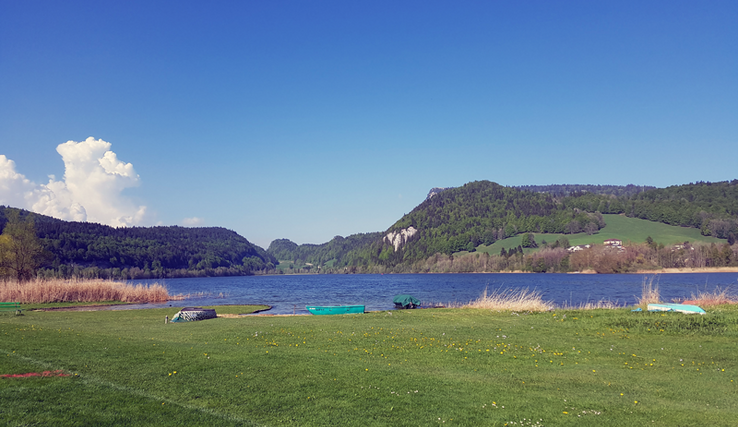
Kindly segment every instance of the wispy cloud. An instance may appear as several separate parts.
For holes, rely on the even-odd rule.
[[[126,226],[139,225],[149,222],[146,206],[138,206],[130,199],[122,195],[124,189],[139,186],[140,180],[131,163],[126,163],[119,160],[114,152],[110,150],[111,143],[90,137],[81,142],[69,141],[58,146],[57,151],[62,157],[65,167],[64,179],[58,182],[52,174],[47,184],[36,184],[17,171],[15,163],[4,155],[0,155],[0,204],[23,208],[42,214],[66,220],[97,222],[113,226]]]
[[[204,223],[204,219],[199,217],[193,217],[189,218],[184,218],[181,223],[185,226],[195,227],[196,226],[200,226]]]

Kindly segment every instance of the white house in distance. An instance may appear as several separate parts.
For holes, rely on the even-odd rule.
[[[625,250],[622,246],[622,240],[616,239],[608,239],[603,242],[604,246],[614,248],[621,252]],[[585,245],[578,245],[567,248],[568,252],[572,253],[584,250],[591,247],[590,243]]]
[[[604,245],[608,246],[621,247],[622,245],[622,240],[616,239],[608,239],[603,242]]]

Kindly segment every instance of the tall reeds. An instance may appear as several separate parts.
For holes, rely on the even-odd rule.
[[[643,277],[642,286],[642,293],[640,298],[636,296],[637,305],[646,306],[650,303],[660,303],[660,293],[658,283],[658,279],[654,285],[654,281],[657,276],[654,275],[649,278]]]
[[[598,301],[591,301],[585,302],[575,305],[570,304],[565,302],[560,308],[564,310],[586,310],[609,309],[616,309],[621,308],[625,305],[621,306],[617,301],[614,302],[608,299],[602,299]]]
[[[165,302],[171,299],[166,288],[162,285],[157,283],[149,285],[134,284],[98,279],[85,280],[77,279],[68,280],[58,279],[47,280],[37,279],[27,282],[20,283],[11,281],[0,282],[0,301],[27,303],[82,302],[116,301],[134,303]]]
[[[734,304],[738,303],[738,296],[729,294],[729,288],[722,288],[716,287],[712,292],[702,291],[697,294],[692,293],[690,300],[684,302],[698,305],[702,307],[726,304]]]
[[[546,311],[554,308],[553,303],[543,300],[540,292],[536,290],[531,291],[527,288],[509,289],[504,290],[500,289],[495,290],[490,294],[486,288],[479,299],[471,301],[467,304],[463,305],[462,308],[477,308],[497,310],[531,311],[535,312],[540,311]]]

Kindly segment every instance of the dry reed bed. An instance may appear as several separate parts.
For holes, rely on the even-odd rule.
[[[658,279],[654,285],[654,280],[657,276],[652,276],[648,281],[646,277],[643,278],[642,287],[642,293],[640,298],[636,297],[637,305],[645,307],[649,304],[653,303],[655,304],[660,302],[660,295]]]
[[[690,303],[699,305],[705,307],[727,304],[738,304],[738,296],[729,294],[728,289],[723,289],[717,288],[712,292],[700,292],[696,295],[693,293],[689,301],[685,301],[685,303]]]
[[[592,301],[575,305],[570,305],[567,303],[558,308],[565,310],[584,310],[607,309],[615,309],[622,308],[626,305],[621,305],[616,302],[610,300],[604,299],[599,301]]]
[[[490,294],[486,288],[479,299],[471,301],[467,304],[461,306],[461,308],[478,308],[505,311],[505,310],[526,311],[530,311],[534,312],[551,310],[555,307],[553,303],[543,300],[540,292],[536,290],[531,291],[527,288],[520,289],[506,289],[508,290],[497,289]]]
[[[55,279],[47,280],[38,279],[22,283],[8,281],[0,283],[0,301],[27,303],[83,302],[119,301],[132,303],[165,302],[171,299],[167,290],[163,285],[156,283],[147,286],[99,279],[83,280],[69,280]]]
[[[696,294],[692,293],[689,299],[684,301],[680,300],[673,300],[673,302],[691,304],[697,305],[703,308],[713,306],[727,304],[738,304],[738,296],[734,295],[729,292],[729,288],[722,288],[716,287],[712,292],[702,291]],[[647,280],[644,276],[641,297],[637,299],[639,305],[644,307],[651,303],[661,303],[658,279],[654,285],[655,276]]]
[[[531,291],[527,288],[521,289],[508,289],[506,290],[498,289],[489,294],[487,288],[479,299],[471,301],[467,304],[461,305],[460,308],[476,308],[489,309],[499,311],[516,311],[539,312],[548,311],[556,309],[569,310],[615,309],[624,307],[616,303],[609,300],[602,300],[595,302],[588,302],[577,305],[571,305],[565,304],[561,306],[556,306],[552,301],[544,301],[540,292],[536,290]],[[458,307],[459,305],[452,304],[449,306]]]
[[[490,294],[486,288],[481,297],[466,304],[450,303],[447,307],[462,308],[479,308],[500,311],[525,311],[536,312],[547,311],[555,309],[575,310],[614,309],[625,307],[615,302],[604,300],[580,304],[575,306],[565,305],[558,307],[550,301],[544,301],[540,292],[535,290],[531,291],[527,288],[522,289],[497,289]],[[731,294],[728,289],[717,288],[711,292],[701,292],[696,295],[693,293],[690,299],[682,302],[705,307],[726,304],[738,304],[738,296]],[[661,302],[658,278],[654,276],[648,278],[644,277],[642,287],[642,293],[640,297],[636,297],[637,305],[645,308],[650,303],[657,303]]]

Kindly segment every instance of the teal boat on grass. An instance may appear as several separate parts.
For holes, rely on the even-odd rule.
[[[648,304],[647,308],[649,312],[650,311],[666,311],[679,312],[687,314],[699,314],[703,315],[707,313],[700,307],[695,305],[685,304],[677,304],[673,303],[671,304],[665,303],[667,304]]]
[[[306,306],[306,309],[311,313],[315,315],[326,315],[349,314],[359,314],[364,313],[365,309],[365,305],[342,305],[340,306]]]

